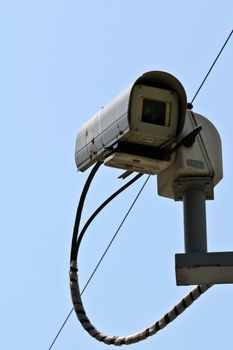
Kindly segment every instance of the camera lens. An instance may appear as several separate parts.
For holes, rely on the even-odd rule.
[[[166,122],[166,103],[164,102],[153,100],[148,99],[144,99],[143,101],[142,116],[142,122],[158,125],[165,126]]]

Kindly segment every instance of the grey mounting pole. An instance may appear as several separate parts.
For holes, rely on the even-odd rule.
[[[205,207],[206,195],[204,189],[200,187],[192,185],[183,191],[183,203],[184,225],[184,230],[185,252],[188,253],[207,252],[207,241],[206,218],[206,205]]]
[[[183,201],[184,227],[184,231],[185,253],[207,253],[207,238],[206,215],[206,204],[205,206],[206,199],[213,199],[213,184],[211,179],[207,177],[191,177],[189,178],[181,178],[176,181],[174,190],[175,196],[175,200]]]

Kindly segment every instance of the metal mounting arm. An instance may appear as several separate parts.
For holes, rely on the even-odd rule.
[[[206,213],[205,203],[206,199],[213,199],[213,184],[210,178],[203,177],[203,178],[193,177],[195,178],[183,178],[175,182],[175,200],[183,200],[184,225],[185,254],[176,254],[176,277],[177,285],[212,284],[233,283],[233,252],[221,252],[207,253],[207,246]]]

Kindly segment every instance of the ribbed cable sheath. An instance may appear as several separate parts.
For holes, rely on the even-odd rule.
[[[71,296],[75,312],[81,324],[86,331],[93,337],[97,340],[104,343],[108,345],[114,345],[116,346],[127,345],[139,342],[153,335],[165,327],[179,316],[184,311],[197,299],[213,285],[200,285],[195,288],[189,293],[177,304],[167,313],[159,320],[147,328],[140,332],[126,336],[116,336],[106,335],[95,328],[90,321],[87,316],[82,302],[81,295],[78,282],[78,275],[77,262],[72,260],[70,268],[70,284]]]

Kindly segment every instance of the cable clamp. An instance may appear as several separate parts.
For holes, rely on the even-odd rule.
[[[77,272],[78,271],[77,262],[74,260],[72,260],[70,266],[70,271],[73,272]]]

